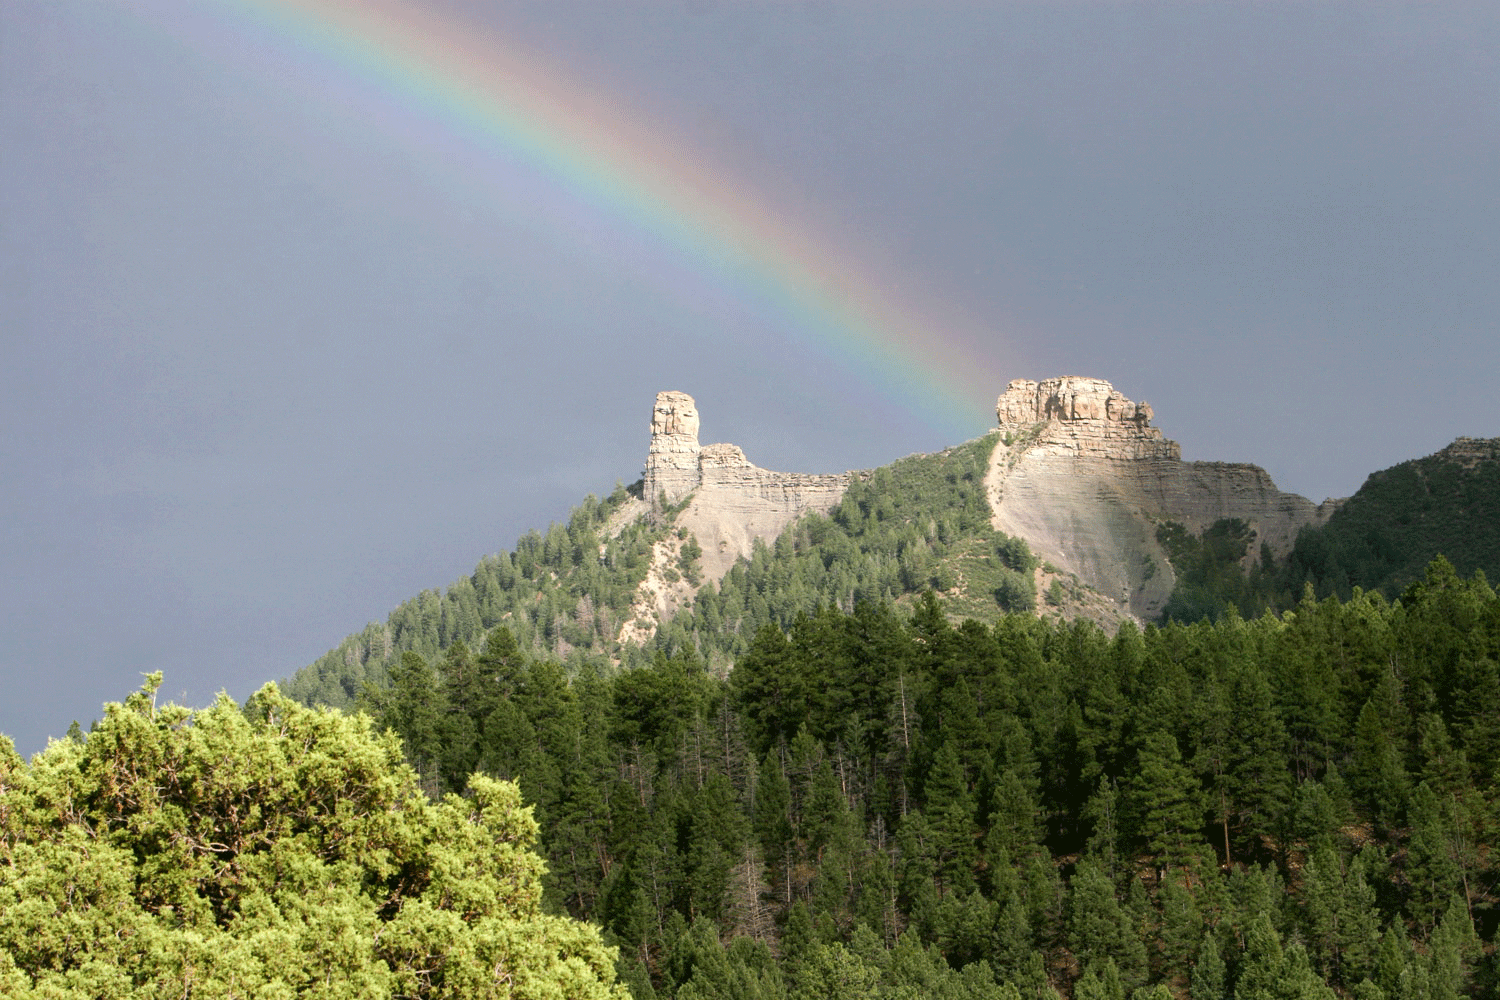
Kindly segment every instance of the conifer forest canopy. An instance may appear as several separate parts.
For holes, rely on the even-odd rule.
[[[824,609],[761,629],[726,678],[686,648],[620,673],[528,654],[502,626],[476,650],[458,641],[431,658],[406,650],[385,686],[364,692],[369,720],[300,707],[268,688],[240,708],[226,701],[200,713],[154,706],[148,689],[27,764],[8,753],[0,773],[0,982],[17,995],[165,995],[193,976],[308,992],[328,968],[359,989],[469,997],[503,964],[569,990],[605,990],[613,975],[634,997],[1281,998],[1495,997],[1500,868],[1494,855],[1500,739],[1500,600],[1480,573],[1465,579],[1439,559],[1394,602],[1372,592],[1304,599],[1287,614],[1118,630],[1025,615],[953,624],[929,595],[904,615],[888,602]],[[537,818],[540,865],[511,779]]]

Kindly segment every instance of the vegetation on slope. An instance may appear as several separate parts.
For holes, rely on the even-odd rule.
[[[982,479],[994,438],[982,438],[935,455],[911,456],[856,480],[830,516],[809,515],[769,546],[760,546],[717,584],[701,587],[691,608],[659,630],[646,650],[618,641],[620,626],[629,618],[632,600],[650,565],[652,546],[672,530],[673,510],[657,521],[641,518],[603,539],[605,525],[630,501],[623,488],[603,502],[590,498],[563,524],[522,536],[514,551],[484,558],[474,571],[442,591],[428,590],[397,608],[383,625],[374,623],[283,683],[287,693],[305,703],[350,707],[365,687],[383,688],[405,651],[433,660],[457,641],[482,647],[486,633],[500,623],[529,655],[562,658],[572,671],[648,663],[654,652],[694,651],[722,670],[747,648],[762,625],[785,626],[828,603],[849,610],[859,601],[905,600],[936,587],[951,614],[994,620],[1006,611],[1034,607],[1033,558],[1024,542],[993,531]],[[691,539],[675,572],[696,580],[698,545]]]
[[[1462,439],[1442,452],[1371,475],[1357,493],[1336,510],[1323,527],[1302,529],[1289,556],[1277,561],[1263,545],[1256,561],[1246,559],[1253,532],[1243,521],[1224,519],[1195,537],[1178,524],[1166,523],[1156,535],[1169,553],[1178,582],[1163,612],[1164,619],[1186,622],[1216,618],[1231,606],[1245,617],[1292,608],[1308,588],[1317,597],[1351,598],[1356,589],[1376,591],[1393,600],[1423,575],[1424,567],[1439,555],[1448,559],[1462,575],[1477,572],[1500,578],[1500,439],[1485,441]]]
[[[601,660],[616,652],[618,626],[628,618],[633,598],[650,565],[652,547],[666,529],[643,521],[630,522],[610,537],[603,537],[608,521],[630,501],[625,488],[619,487],[603,502],[591,496],[573,510],[567,524],[552,524],[545,535],[532,531],[521,537],[512,551],[484,557],[470,576],[460,578],[444,591],[427,590],[397,607],[383,624],[373,623],[282,683],[286,694],[304,703],[348,708],[366,685],[386,686],[390,668],[408,650],[430,658],[456,642],[481,642],[486,631],[503,622],[517,640],[535,653],[565,656],[570,649],[596,653]]]
[[[658,637],[657,648],[671,656],[691,650],[720,665],[743,654],[764,625],[789,628],[796,619],[829,605],[851,611],[859,602],[896,602],[908,607],[917,595],[936,589],[948,614],[992,621],[1009,612],[1035,608],[1034,557],[1025,542],[993,530],[983,479],[994,438],[984,437],[937,454],[908,457],[854,481],[840,503],[826,516],[808,514],[770,546],[758,546],[750,559],[735,565],[716,587],[701,589],[690,612],[676,616]]]
[[[1500,576],[1500,439],[1481,441],[1461,439],[1444,451],[1370,475],[1359,491],[1334,513],[1325,527],[1300,535],[1285,572],[1290,583],[1311,582],[1319,595],[1336,594],[1347,597],[1355,586],[1394,597],[1413,581],[1420,579],[1425,565],[1439,553],[1449,559],[1460,573],[1468,574],[1481,569],[1492,576]]]
[[[0,994],[10,998],[347,997],[624,997],[612,984],[614,954],[601,943],[597,930],[540,909],[542,862],[531,849],[537,830],[514,785],[477,774],[464,785],[467,796],[430,800],[421,793],[394,737],[376,737],[367,718],[306,709],[267,686],[241,709],[226,698],[202,712],[154,704],[157,674],[142,691],[113,706],[90,734],[53,743],[28,764],[0,737]]]
[[[1495,995],[1497,769],[1500,765],[1500,600],[1481,579],[1462,580],[1441,560],[1395,605],[1376,594],[1303,601],[1287,617],[1122,629],[1112,638],[1093,626],[1017,616],[953,626],[930,596],[905,620],[882,602],[830,609],[762,628],[726,680],[688,651],[615,676],[586,671],[571,680],[556,662],[528,657],[499,630],[479,655],[457,646],[435,664],[410,654],[374,710],[399,733],[435,793],[477,769],[518,780],[542,824],[551,905],[602,923],[622,951],[622,974],[636,997],[1050,997],[1327,998],[1432,1000]]]

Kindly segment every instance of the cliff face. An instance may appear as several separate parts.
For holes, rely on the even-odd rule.
[[[737,445],[713,444],[701,449],[699,486],[692,500],[676,520],[697,538],[703,550],[702,567],[706,578],[719,580],[740,556],[749,556],[756,538],[772,543],[783,530],[809,510],[825,513],[838,504],[849,484],[851,474],[813,475],[775,472],[752,465]]]
[[[1257,558],[1262,541],[1278,556],[1288,551],[1301,527],[1323,523],[1339,502],[1316,506],[1303,497],[1279,491],[1264,470],[1249,464],[1181,461],[1181,448],[1154,425],[1150,404],[1132,401],[1101,379],[1071,376],[1040,381],[1014,380],[996,402],[998,426],[985,482],[995,529],[1025,539],[1040,558],[1102,594],[1086,612],[1091,617],[1156,617],[1172,592],[1176,577],[1155,532],[1164,521],[1177,521],[1197,534],[1223,518],[1242,518],[1255,532],[1249,558]],[[852,474],[794,475],[757,468],[734,444],[698,445],[699,414],[691,395],[661,391],[655,401],[643,487],[644,505],[655,511],[685,502],[674,523],[700,544],[702,579],[718,581],[760,539],[769,543],[806,511],[829,512],[847,491]],[[640,643],[693,598],[697,586],[676,572],[682,541],[674,538],[660,544],[625,636]]]
[[[699,563],[704,580],[719,581],[739,558],[749,556],[757,539],[770,543],[803,514],[810,511],[826,513],[840,501],[852,478],[850,473],[818,475],[775,472],[754,466],[737,445],[723,444],[698,445],[699,417],[694,399],[685,393],[667,390],[657,394],[651,425],[652,434],[643,481],[643,498],[655,512],[688,499],[674,523],[697,540],[702,551]],[[658,622],[666,620],[690,600],[696,586],[670,572],[681,544],[670,539],[658,545],[651,570],[638,596],[631,620],[622,631],[621,638],[640,643],[650,639]]]
[[[1265,471],[1255,465],[1180,461],[1180,447],[1150,423],[1154,415],[1149,404],[1131,402],[1104,380],[1071,376],[1040,381],[1015,380],[996,401],[1000,434],[986,481],[996,529],[1025,538],[1037,554],[1114,600],[1122,613],[1154,618],[1169,597],[1175,580],[1166,554],[1155,539],[1157,525],[1171,519],[1198,533],[1224,517],[1246,520],[1256,534],[1252,557],[1263,541],[1278,555],[1286,553],[1303,525],[1321,524],[1338,504],[1334,500],[1318,506],[1298,495],[1280,492]]]
[[[694,399],[685,393],[673,391],[661,391],[657,395],[652,414],[650,443],[643,481],[643,498],[654,507],[658,507],[664,497],[668,505],[674,504],[697,487],[699,482],[699,419]]]

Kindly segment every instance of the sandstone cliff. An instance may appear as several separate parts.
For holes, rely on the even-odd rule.
[[[676,513],[674,524],[696,540],[702,551],[699,566],[703,579],[719,581],[740,557],[748,557],[757,538],[770,544],[788,526],[809,510],[826,513],[840,501],[850,482],[851,473],[815,475],[769,471],[753,465],[738,446],[728,444],[698,445],[699,416],[694,399],[685,393],[665,390],[657,394],[651,425],[651,439],[642,486],[642,497],[656,515],[686,500],[686,505]],[[621,632],[622,641],[644,642],[654,631],[657,622],[669,619],[676,609],[688,603],[696,587],[685,577],[673,578],[672,566],[681,547],[677,541],[659,543],[652,569],[637,596],[632,619]]]
[[[1101,379],[1071,376],[1040,381],[1014,380],[996,402],[997,423],[985,483],[995,529],[1024,539],[1048,568],[1037,573],[1042,589],[1057,579],[1073,595],[1062,612],[1101,620],[1156,617],[1172,592],[1176,577],[1155,533],[1164,522],[1175,520],[1197,534],[1223,518],[1242,518],[1256,534],[1248,558],[1257,558],[1262,541],[1278,556],[1288,552],[1301,526],[1323,524],[1339,501],[1316,506],[1303,497],[1279,491],[1264,470],[1249,464],[1182,461],[1180,447],[1154,425],[1150,404],[1132,401]],[[656,395],[639,511],[673,519],[674,535],[660,543],[620,639],[639,643],[649,640],[658,625],[691,604],[702,580],[718,581],[759,539],[769,543],[807,511],[829,512],[845,494],[853,474],[804,475],[758,469],[734,444],[698,444],[699,416],[692,396],[667,390]],[[694,538],[702,551],[694,579],[684,572],[683,544]]]
[[[1149,404],[1132,402],[1102,379],[1071,376],[1040,381],[1013,380],[997,401],[999,436],[986,481],[997,530],[1025,538],[1036,554],[1113,600],[1121,612],[1144,618],[1155,617],[1170,595],[1174,579],[1166,554],[1155,539],[1158,525],[1173,520],[1198,533],[1223,517],[1246,520],[1256,534],[1252,557],[1264,541],[1278,556],[1288,550],[1301,526],[1322,523],[1338,504],[1332,500],[1319,506],[1298,495],[1280,492],[1262,468],[1246,464],[1181,461],[1179,446],[1150,424],[1154,415]]]

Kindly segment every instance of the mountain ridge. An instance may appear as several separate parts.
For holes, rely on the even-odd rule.
[[[659,650],[691,649],[726,671],[764,623],[783,625],[825,603],[850,611],[859,600],[887,600],[905,606],[930,589],[948,615],[993,620],[1014,610],[1090,619],[1112,628],[1122,620],[1150,621],[1162,614],[1180,584],[1181,541],[1217,531],[1244,544],[1230,553],[1242,573],[1317,561],[1316,540],[1349,500],[1312,501],[1279,490],[1261,467],[1241,463],[1181,461],[1180,448],[1155,426],[1151,405],[1132,401],[1100,378],[1067,376],[1039,381],[1014,380],[996,401],[997,427],[968,443],[872,469],[824,475],[776,472],[755,467],[737,444],[698,445],[698,405],[686,392],[663,391],[652,406],[651,437],[641,481],[580,505],[567,522],[522,535],[514,551],[485,556],[472,575],[403,603],[382,623],[372,623],[287,681],[288,691],[304,700],[348,706],[366,684],[384,685],[388,666],[407,648],[431,657],[455,641],[477,642],[502,623],[535,655],[631,666]],[[1479,470],[1500,469],[1493,442],[1464,438],[1444,451]],[[1210,594],[1184,607],[1215,608],[1222,599]],[[1245,613],[1287,601],[1257,599]]]
[[[1222,519],[1242,519],[1251,529],[1254,543],[1265,543],[1277,558],[1290,552],[1300,528],[1323,524],[1342,501],[1329,500],[1318,506],[1299,495],[1280,491],[1263,468],[1244,463],[1182,461],[1180,446],[1152,424],[1154,413],[1149,403],[1131,401],[1105,380],[1082,376],[1065,376],[1041,381],[1013,380],[997,401],[996,412],[1003,437],[994,454],[987,479],[996,528],[1024,538],[1045,559],[1063,568],[1115,602],[1120,614],[1146,620],[1160,615],[1175,582],[1167,552],[1156,538],[1157,527],[1170,520],[1198,534]]]

